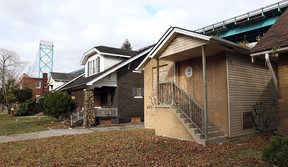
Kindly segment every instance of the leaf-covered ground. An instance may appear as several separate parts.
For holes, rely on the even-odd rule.
[[[0,144],[0,166],[106,166],[188,166],[263,166],[264,162],[261,159],[261,151],[263,147],[269,140],[271,136],[260,136],[251,138],[235,140],[234,141],[222,144],[204,146],[191,142],[163,137],[155,136],[153,130],[145,129],[136,130],[97,131],[89,134],[79,135],[73,135],[33,140]]]

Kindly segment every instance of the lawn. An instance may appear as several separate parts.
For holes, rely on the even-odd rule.
[[[48,130],[48,125],[52,122],[57,121],[53,118],[49,117],[14,117],[11,115],[10,115],[3,113],[0,112],[0,135],[7,135],[12,134],[23,133],[39,131]]]
[[[264,146],[269,140],[271,136],[261,136],[250,138],[236,140],[222,144],[208,145],[204,147],[193,142],[185,141],[163,137],[155,136],[153,130],[146,129],[132,130],[96,131],[88,134],[78,135],[71,135],[41,139],[8,143],[0,144],[0,166],[106,166],[183,166],[263,166],[265,165],[261,158],[261,152]]]

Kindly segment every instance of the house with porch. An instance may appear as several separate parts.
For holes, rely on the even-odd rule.
[[[255,63],[256,62],[264,58],[269,69],[270,73],[265,75],[272,75],[275,86],[278,88],[279,96],[278,95],[279,118],[279,125],[277,129],[277,133],[284,135],[288,135],[288,76],[288,19],[288,10],[286,10],[280,17],[277,21],[267,32],[260,40],[256,45],[251,51],[251,55]],[[270,64],[275,61],[279,62],[278,63],[278,68],[273,68]]]
[[[232,42],[212,36],[208,36],[194,32],[189,30],[176,27],[170,27],[164,34],[141,63],[136,69],[139,71],[143,70],[144,76],[144,110],[145,128],[154,128],[156,135],[164,136],[193,141],[202,144],[217,142],[233,137],[244,135],[253,134],[259,131],[274,130],[277,126],[277,107],[268,100],[277,99],[277,91],[273,83],[273,78],[268,73],[264,60],[260,60],[252,64],[250,54],[250,48],[242,46]],[[265,104],[265,112],[263,109]]]
[[[104,46],[97,46],[86,52],[81,59],[80,63],[85,66],[85,73],[60,86],[58,90],[69,92],[76,101],[78,105],[79,110],[83,110],[83,124],[86,126],[91,126],[101,122],[114,120],[118,122],[130,121],[131,120],[138,119],[138,121],[143,120],[144,116],[143,97],[143,74],[132,72],[146,56],[151,49],[151,46],[137,51],[132,51],[115,48]]]

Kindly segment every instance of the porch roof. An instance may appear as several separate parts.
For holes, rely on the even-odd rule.
[[[201,57],[202,53],[200,48],[205,45],[206,51],[206,56],[212,56],[222,52],[227,51],[235,52],[243,54],[249,54],[250,49],[246,47],[237,44],[224,39],[222,39],[212,36],[208,36],[185,29],[177,27],[170,27],[164,34],[156,44],[155,46],[148,55],[135,70],[143,70],[145,66],[150,59],[160,59],[177,62],[190,59],[196,57]]]

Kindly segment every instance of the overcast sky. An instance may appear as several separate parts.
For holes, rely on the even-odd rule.
[[[0,0],[0,48],[5,48],[17,52],[21,59],[30,62],[24,72],[27,72],[33,68],[36,58],[40,40],[50,41],[54,43],[54,72],[69,72],[81,68],[80,61],[83,53],[95,46],[102,45],[114,47],[121,47],[126,38],[130,41],[133,49],[138,49],[157,42],[159,39],[170,26],[174,26],[194,30],[265,6],[278,2],[274,0],[172,0]],[[33,75],[38,75],[38,67],[36,64]]]

